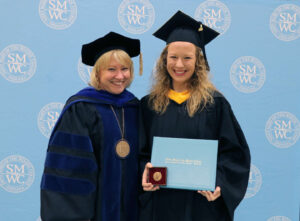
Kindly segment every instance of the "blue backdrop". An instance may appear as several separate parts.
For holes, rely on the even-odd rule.
[[[165,43],[153,37],[152,33],[177,11],[181,10],[220,32],[220,36],[207,46],[206,50],[211,69],[214,84],[220,89],[230,102],[248,141],[252,156],[251,171],[248,188],[245,198],[237,209],[235,220],[242,221],[299,221],[300,189],[300,151],[299,147],[300,125],[299,121],[300,113],[299,97],[300,73],[299,63],[300,55],[300,0],[275,0],[269,1],[247,0],[200,1],[192,0],[74,0],[36,0],[32,1],[10,0],[0,0],[0,26],[1,30],[0,51],[0,98],[1,102],[0,119],[1,143],[0,156],[0,221],[39,221],[39,187],[49,135],[67,98],[85,86],[88,81],[91,69],[81,63],[80,57],[81,45],[113,31],[135,38],[141,39],[144,58],[144,73],[142,77],[136,75],[130,89],[139,99],[147,93],[150,87],[152,69]],[[134,58],[136,70],[139,62]]]

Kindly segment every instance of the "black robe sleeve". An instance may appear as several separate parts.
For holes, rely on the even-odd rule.
[[[216,185],[221,187],[221,193],[230,215],[233,220],[234,211],[243,198],[247,189],[250,166],[250,154],[248,145],[238,122],[237,121],[229,104],[225,98],[216,98],[215,100],[217,108],[219,127],[218,133],[219,141],[219,146],[217,170],[217,176]]]
[[[141,184],[142,176],[145,166],[147,162],[150,162],[151,154],[149,151],[149,150],[146,145],[147,145],[147,137],[145,133],[145,127],[143,118],[142,107],[140,103],[139,112],[139,172],[140,182],[140,186],[141,188]]]
[[[89,220],[93,218],[95,213],[97,186],[97,176],[99,169],[99,153],[100,139],[101,130],[98,115],[93,105],[85,103],[77,103],[72,105],[65,111],[64,111],[52,133],[49,143],[41,185],[41,217],[43,221]]]

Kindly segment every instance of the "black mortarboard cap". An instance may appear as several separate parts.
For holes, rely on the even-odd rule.
[[[82,57],[82,62],[87,65],[94,66],[95,63],[100,56],[105,53],[111,50],[118,49],[124,50],[130,57],[134,57],[139,55],[140,53],[140,40],[136,39],[129,38],[114,32],[110,32],[104,36],[92,42],[83,45],[81,53]]]
[[[197,46],[201,48],[203,52],[206,61],[205,47],[203,47],[219,35],[218,32],[205,25],[180,11],[176,12],[166,23],[153,34],[156,37],[163,40],[168,44],[172,42],[179,41],[183,41],[192,43]]]

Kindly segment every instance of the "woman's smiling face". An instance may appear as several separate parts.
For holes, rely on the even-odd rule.
[[[99,77],[100,85],[101,89],[105,90],[113,94],[119,94],[123,92],[125,88],[129,85],[130,81],[131,74],[130,71],[130,67],[125,65],[120,64],[112,55],[110,61],[106,68],[100,70],[100,73],[98,73]]]
[[[168,48],[167,61],[167,68],[168,72],[172,79],[172,85],[174,90],[180,92],[187,90],[187,83],[194,73],[196,60],[196,49],[195,45],[189,42],[185,42],[177,41],[178,42],[173,42],[169,44]]]

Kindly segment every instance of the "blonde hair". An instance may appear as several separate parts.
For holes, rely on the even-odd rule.
[[[100,71],[108,67],[109,64],[112,57],[117,60],[116,61],[125,66],[129,66],[130,72],[130,79],[129,83],[126,88],[129,87],[134,77],[134,66],[132,61],[129,55],[124,51],[119,49],[115,49],[107,52],[100,56],[97,60],[91,72],[90,80],[89,85],[93,87],[97,90],[101,90],[101,83],[99,79],[99,77]]]
[[[191,118],[199,108],[203,109],[205,106],[214,102],[212,93],[217,90],[212,83],[209,78],[209,69],[205,61],[204,57],[200,48],[196,46],[196,58],[195,69],[194,73],[188,81],[187,84],[187,88],[190,93],[190,97],[187,101],[187,108],[188,114]],[[151,89],[149,97],[149,104],[156,112],[161,114],[165,112],[169,104],[169,100],[168,95],[169,91],[172,87],[172,79],[168,73],[167,68],[167,64],[168,44],[162,52],[157,62],[156,67],[154,73],[154,82]]]

